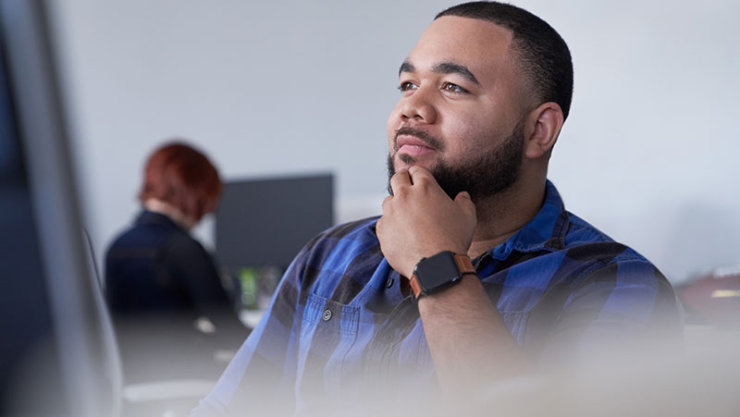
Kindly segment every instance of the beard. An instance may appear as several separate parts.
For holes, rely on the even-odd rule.
[[[502,140],[500,145],[485,153],[480,153],[454,167],[443,160],[439,159],[431,172],[436,181],[447,195],[453,200],[461,191],[466,191],[470,194],[472,202],[477,203],[509,189],[517,181],[521,169],[524,135],[524,124],[522,119],[515,127],[511,135]],[[395,173],[393,157],[389,155],[387,161],[387,168],[389,181],[388,188],[389,195],[394,195],[390,186],[390,179]],[[405,154],[399,157],[406,163],[413,163],[414,159]]]

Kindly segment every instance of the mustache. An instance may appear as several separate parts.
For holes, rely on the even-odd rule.
[[[397,142],[398,136],[403,135],[413,136],[417,138],[426,144],[435,149],[439,150],[443,150],[443,142],[439,139],[437,137],[433,136],[422,130],[409,127],[400,127],[396,132],[394,138],[394,147],[396,151],[398,147]]]

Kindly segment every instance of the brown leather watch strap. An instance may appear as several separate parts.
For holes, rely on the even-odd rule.
[[[409,281],[410,286],[415,298],[418,299],[421,293],[422,289],[415,274],[413,274]]]
[[[473,264],[469,256],[456,254],[455,253],[454,257],[460,271],[460,275],[469,274],[475,274],[477,273]]]
[[[477,274],[474,266],[469,256],[466,255],[454,254],[454,258],[458,267],[461,276],[467,274]],[[409,281],[410,286],[413,293],[417,300],[421,294],[422,290],[421,286],[415,273],[413,274]]]

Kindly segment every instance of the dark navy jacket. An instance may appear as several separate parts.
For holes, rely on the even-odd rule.
[[[155,365],[162,365],[162,357],[172,360],[172,367],[178,366],[172,358],[174,347],[182,357],[182,362],[202,363],[212,359],[214,351],[221,349],[236,349],[248,334],[248,329],[242,325],[224,288],[213,260],[203,247],[182,228],[165,215],[144,210],[137,217],[132,227],[116,238],[106,253],[105,266],[106,292],[107,300],[123,346],[124,362],[135,360],[143,371]],[[205,317],[215,325],[216,332],[204,332],[197,329],[198,319]],[[159,374],[186,374],[185,369],[164,370]]]

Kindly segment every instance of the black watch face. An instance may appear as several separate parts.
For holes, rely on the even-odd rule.
[[[429,294],[446,287],[460,279],[460,273],[452,252],[442,252],[438,254],[424,259],[417,264],[415,271],[416,276],[424,294]]]

